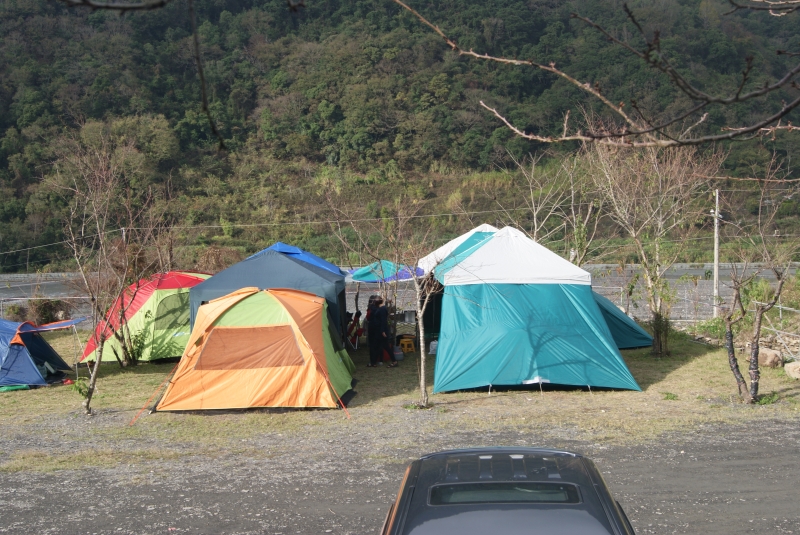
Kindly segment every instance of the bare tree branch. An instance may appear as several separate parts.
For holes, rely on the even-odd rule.
[[[749,0],[749,3],[740,3],[733,0],[727,0],[734,8],[726,14],[728,14],[741,10],[766,11],[775,16],[784,16],[794,12],[800,10],[800,0]]]
[[[88,7],[94,10],[111,10],[123,13],[130,11],[147,11],[162,8],[173,0],[158,0],[139,2],[114,1],[104,2],[98,2],[94,0],[58,0],[70,7]]]
[[[206,86],[206,82],[200,54],[200,46],[196,23],[196,19],[194,7],[194,0],[188,0],[188,9],[192,27],[193,49],[194,56],[200,80],[202,105],[202,110],[206,115],[212,132],[217,139],[219,144],[217,148],[221,151],[226,149],[223,139],[218,130],[209,110]]]
[[[691,131],[708,118],[707,112],[677,136],[670,135],[667,128],[691,117],[711,105],[728,106],[763,97],[782,88],[800,89],[795,79],[800,72],[800,62],[788,71],[778,80],[753,91],[743,92],[753,69],[753,58],[748,56],[741,80],[733,94],[725,96],[710,95],[690,83],[662,54],[658,31],[650,40],[626,4],[624,9],[644,40],[645,48],[641,50],[617,38],[600,25],[585,17],[573,13],[571,17],[582,21],[600,32],[613,43],[622,47],[669,77],[671,84],[695,102],[690,108],[673,118],[656,124],[645,117],[635,100],[630,101],[640,117],[636,119],[624,111],[624,103],[614,103],[601,92],[599,85],[581,81],[556,67],[555,63],[493,56],[463,49],[441,29],[401,0],[392,0],[441,37],[449,47],[459,55],[503,64],[530,67],[556,75],[596,99],[623,123],[623,127],[608,127],[600,131],[591,128],[569,131],[569,112],[565,115],[561,135],[543,135],[528,133],[515,126],[496,109],[481,101],[480,105],[490,112],[515,134],[528,140],[546,143],[558,143],[578,141],[618,146],[647,147],[668,147],[686,145],[697,145],[735,139],[746,139],[750,136],[773,134],[779,130],[792,131],[796,128],[779,127],[775,124],[800,105],[800,97],[784,103],[780,110],[750,125],[723,129],[724,133],[690,137]],[[796,0],[750,0],[755,4],[768,4],[757,9],[793,11],[800,7],[793,4]],[[780,50],[778,54],[795,55]]]

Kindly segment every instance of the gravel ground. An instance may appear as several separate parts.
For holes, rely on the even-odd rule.
[[[643,445],[613,446],[575,441],[568,430],[548,429],[540,433],[469,433],[457,430],[430,433],[431,411],[406,411],[381,420],[362,413],[369,426],[338,418],[337,411],[319,411],[320,432],[267,433],[241,441],[241,447],[199,452],[189,447],[164,443],[150,436],[125,441],[109,440],[123,461],[115,467],[38,471],[0,472],[0,533],[105,533],[140,534],[171,533],[312,534],[326,533],[356,535],[377,533],[409,459],[438,449],[486,445],[535,445],[577,450],[593,457],[640,534],[800,533],[800,509],[797,490],[800,435],[796,420],[761,421],[741,426],[708,426]],[[47,417],[28,427],[0,430],[0,461],[16,451],[67,452],[78,448],[83,436],[101,437],[128,423],[130,413],[101,413],[89,419],[74,413],[66,418]],[[156,461],[135,456],[125,459],[128,448],[169,448],[175,455]]]

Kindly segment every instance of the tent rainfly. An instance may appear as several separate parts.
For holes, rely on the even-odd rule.
[[[139,360],[146,361],[181,356],[190,333],[189,320],[189,289],[209,278],[209,274],[171,271],[153,275],[129,286],[107,312],[103,321],[99,323],[94,334],[87,343],[81,360],[94,361],[96,357],[97,343],[102,337],[104,344],[102,359],[107,362],[123,357],[121,344],[115,335],[120,329],[123,323],[121,317],[126,320],[129,337],[143,336],[143,349]]]
[[[87,318],[79,318],[38,326],[28,322],[18,323],[0,319],[0,387],[21,386],[41,386],[63,378],[63,371],[71,371],[70,367],[55,351],[39,333],[43,332],[69,328]]]
[[[260,407],[337,407],[352,383],[353,364],[345,350],[336,344],[328,318],[326,300],[305,292],[283,289],[261,291],[257,288],[244,288],[201,306],[188,344],[175,373],[156,409],[170,411],[205,409],[234,409]]]
[[[429,267],[444,288],[440,334],[435,367],[434,393],[494,385],[513,385],[546,383],[641,390],[622,359],[608,326],[592,294],[590,274],[560,257],[513,228],[506,227],[496,232],[472,231]]]
[[[643,329],[632,319],[624,313],[611,301],[605,297],[593,291],[593,296],[598,305],[603,316],[608,326],[616,345],[620,349],[632,349],[652,346],[653,340],[652,336]]]
[[[349,274],[346,278],[346,282],[381,283],[393,282],[413,279],[410,266],[401,265],[385,260],[381,260],[358,269],[349,270]],[[416,276],[420,277],[424,275],[424,271],[420,268],[415,268],[415,272]]]
[[[287,254],[271,249],[266,249],[220,272],[190,290],[190,313],[191,325],[194,326],[200,305],[245,287],[256,287],[261,289],[280,288],[296,289],[314,294],[327,300],[330,313],[339,333],[343,333],[346,327],[344,324],[346,300],[345,293],[345,277],[341,272],[335,273],[326,268],[306,261],[307,257],[297,254]]]
[[[348,275],[337,266],[313,254],[298,247],[281,242],[277,242],[266,249],[254,254],[247,258],[247,260],[258,257],[266,251],[272,250],[280,253],[295,259],[324,269],[336,275],[344,276]]]

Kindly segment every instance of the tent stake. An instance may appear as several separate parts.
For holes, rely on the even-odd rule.
[[[543,396],[543,392],[542,381],[539,381],[540,391],[540,395]]]
[[[591,386],[589,385],[587,385],[588,389],[589,389],[590,395],[593,395],[593,393],[591,389]]]

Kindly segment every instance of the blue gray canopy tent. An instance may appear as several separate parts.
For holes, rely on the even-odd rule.
[[[412,279],[412,274],[410,266],[401,265],[385,260],[380,260],[358,269],[348,270],[347,282],[382,283],[399,281]],[[420,277],[424,275],[424,271],[420,268],[416,268],[415,271],[416,276]]]
[[[598,305],[615,342],[618,349],[631,349],[652,346],[653,340],[652,336],[643,329],[632,319],[625,314],[611,301],[605,297],[593,291],[593,296]]]
[[[52,381],[63,377],[63,371],[70,371],[70,367],[40,335],[41,332],[68,328],[86,319],[86,317],[37,326],[27,322],[19,323],[0,319],[0,387],[22,385],[35,386],[48,384],[48,380]]]
[[[247,260],[258,257],[266,251],[276,251],[292,258],[327,270],[337,275],[345,276],[348,275],[337,266],[313,254],[298,247],[281,242],[277,242],[266,249],[254,254],[247,258]]]
[[[518,230],[508,227],[496,232],[474,232],[434,263],[433,274],[444,287],[441,323],[434,378],[434,393],[493,385],[513,385],[547,383],[640,390],[620,355],[608,326],[592,294],[591,275],[531,240]]]
[[[333,325],[338,326],[338,333],[344,332],[345,327],[343,323],[345,315],[345,277],[299,259],[296,255],[286,255],[275,250],[267,249],[220,272],[190,289],[190,320],[193,327],[198,309],[203,302],[207,302],[245,287],[256,287],[263,290],[268,289],[285,288],[305,291],[326,299],[328,303]]]

